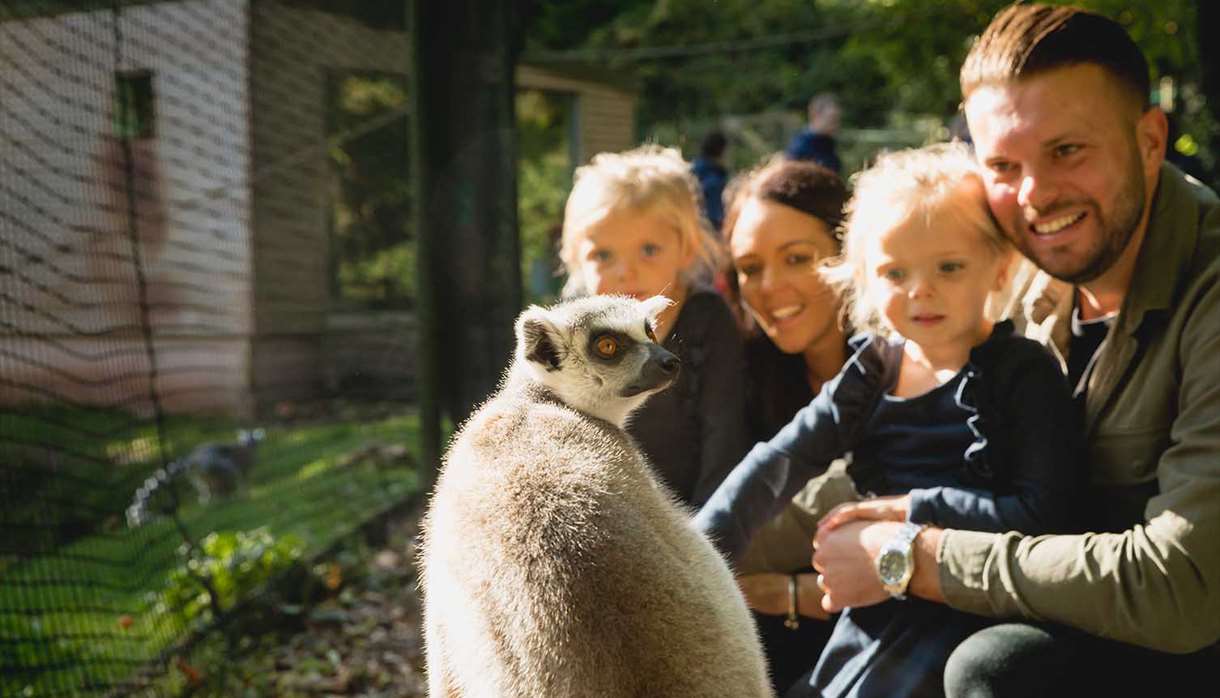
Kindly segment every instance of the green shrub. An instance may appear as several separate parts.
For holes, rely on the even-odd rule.
[[[225,612],[263,586],[280,573],[298,562],[303,554],[304,546],[300,538],[290,534],[277,539],[265,527],[246,532],[238,531],[213,532],[204,538],[195,556],[185,544],[177,550],[182,562],[169,573],[165,589],[157,602],[158,612],[174,616],[184,624],[210,622],[213,610],[211,600],[202,580],[208,580],[216,594],[220,612]]]

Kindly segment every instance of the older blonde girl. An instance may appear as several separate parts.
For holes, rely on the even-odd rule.
[[[676,385],[654,397],[635,414],[628,428],[652,463],[660,479],[686,504],[701,505],[749,447],[744,410],[744,363],[740,338],[730,310],[720,295],[706,285],[722,254],[700,210],[698,185],[678,150],[648,145],[620,153],[601,153],[576,171],[574,186],[566,204],[560,255],[569,274],[564,295],[619,294],[642,299],[661,294],[674,301],[659,317],[655,331],[658,340],[683,361]]]

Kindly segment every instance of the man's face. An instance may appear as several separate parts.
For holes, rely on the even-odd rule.
[[[964,106],[979,161],[983,164],[988,202],[995,217],[1020,251],[1053,276],[1076,284],[1095,280],[1115,264],[1145,220],[1145,210],[1156,182],[1163,153],[1164,137],[1157,142],[1157,130],[1163,121],[1158,110],[1143,112],[1099,66],[1083,64],[1056,69],[1014,82],[978,87]]]

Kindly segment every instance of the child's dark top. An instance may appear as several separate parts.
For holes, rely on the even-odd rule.
[[[713,290],[698,289],[687,298],[663,346],[678,356],[682,363],[678,379],[671,387],[651,397],[629,420],[627,431],[638,443],[658,476],[684,503],[698,507],[705,502],[744,455],[752,443],[747,431],[745,412],[745,365],[741,335],[725,300]]]
[[[906,399],[891,397],[902,362],[903,344],[865,335],[852,340],[853,354],[841,372],[768,443],[759,443],[725,481],[697,516],[696,525],[734,559],[742,553],[756,529],[777,513],[808,480],[822,473],[834,457],[852,451],[848,472],[861,492],[882,495],[910,493],[910,521],[965,529],[1038,533],[1070,528],[1072,497],[1082,472],[1076,414],[1057,362],[1037,343],[1013,335],[1011,323],[999,323],[988,340],[972,350],[968,362],[951,380],[920,396]],[[950,651],[985,622],[980,618],[914,598],[843,611],[815,667],[788,690],[785,698],[852,698],[862,695],[914,698],[943,695],[943,668]]]
[[[695,523],[733,561],[743,553],[755,531],[773,517],[812,478],[824,472],[832,460],[850,451],[853,457],[848,470],[860,492],[881,495],[910,493],[910,521],[952,528],[989,531],[1017,530],[1028,534],[1072,530],[1074,498],[1083,469],[1077,416],[1058,362],[1039,344],[1014,334],[1011,322],[997,323],[990,337],[971,351],[969,361],[953,379],[926,394],[906,400],[890,397],[901,365],[903,343],[863,334],[850,341],[854,352],[841,372],[769,442],[757,444],[700,511]]]

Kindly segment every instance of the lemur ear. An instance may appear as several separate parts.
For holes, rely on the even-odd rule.
[[[642,305],[647,317],[650,322],[655,322],[657,315],[674,303],[668,298],[662,295],[658,295],[641,301]]]
[[[539,365],[547,371],[554,371],[560,369],[560,355],[556,338],[557,332],[553,323],[544,309],[537,306],[532,306],[519,317],[516,326],[517,344],[520,357],[527,362]]]

